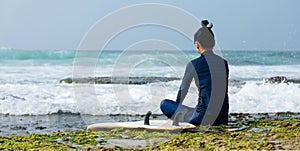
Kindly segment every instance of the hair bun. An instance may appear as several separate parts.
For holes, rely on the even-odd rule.
[[[214,26],[213,25],[211,22],[210,24],[208,20],[202,20],[201,23],[202,27],[208,27],[206,28],[210,29]],[[211,24],[210,25],[210,26],[207,25]]]
[[[205,27],[208,27],[206,26],[210,23],[209,22],[208,20],[202,20],[201,24],[202,23],[201,25]]]

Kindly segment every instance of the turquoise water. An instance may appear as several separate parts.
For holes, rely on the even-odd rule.
[[[299,65],[300,63],[300,51],[223,51],[222,53],[224,58],[226,58],[231,65]]]
[[[239,65],[237,66],[246,65],[300,65],[300,51],[231,51],[227,50],[225,51],[221,51],[221,55],[228,60],[230,65]],[[0,59],[3,63],[3,61],[27,61],[34,60],[41,63],[46,62],[56,64],[62,63],[68,65],[72,63],[76,55],[76,50],[47,50],[49,51],[41,50],[18,50],[10,49],[8,50],[0,50]],[[122,51],[114,50],[110,51],[106,50],[101,52],[99,59],[105,64],[113,64],[115,60],[113,60],[122,55]],[[145,57],[150,56],[158,52],[162,55],[166,55],[174,53],[171,51],[133,51],[132,54],[136,53],[140,55],[144,54]],[[185,50],[181,52],[192,59],[199,55],[193,50]],[[96,56],[100,53],[98,52],[87,51],[86,53],[92,53]]]

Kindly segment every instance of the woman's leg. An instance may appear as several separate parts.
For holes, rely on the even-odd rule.
[[[185,112],[184,116],[184,120],[185,122],[189,122],[193,114],[194,110],[195,109],[178,103],[172,100],[166,99],[165,99],[161,102],[160,106],[161,110],[168,118],[172,118],[175,114],[176,113],[181,112]]]
[[[204,115],[205,114],[201,113],[194,111],[193,114],[190,119],[189,123],[193,124],[194,125],[200,125],[202,121]]]

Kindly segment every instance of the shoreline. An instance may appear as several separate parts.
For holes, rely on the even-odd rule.
[[[57,114],[41,115],[8,115],[0,114],[0,118],[2,122],[0,124],[0,136],[10,136],[29,135],[32,133],[47,134],[59,131],[64,132],[70,132],[80,130],[86,130],[87,126],[95,123],[114,122],[120,122],[137,121],[144,120],[144,115],[138,115],[140,114],[133,115],[129,114],[101,115],[84,115],[69,113],[55,113]],[[270,113],[230,113],[229,118],[229,125],[237,123],[246,121],[261,120],[269,119],[270,120],[283,120],[291,118],[300,119],[300,113],[288,112],[274,112]],[[149,119],[164,120],[168,119],[164,115],[160,114],[153,114]]]

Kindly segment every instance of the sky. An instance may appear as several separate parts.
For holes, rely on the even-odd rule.
[[[22,0],[0,0],[0,48],[30,49],[47,50],[73,50],[77,49],[87,32],[100,20],[117,11],[122,8],[138,4],[153,3],[165,4],[176,7],[194,16],[199,20],[206,19],[210,20],[214,25],[213,30],[215,34],[218,45],[222,50],[300,50],[300,17],[299,0],[212,0],[208,1],[196,0],[182,1],[184,0],[156,0],[152,1],[142,0],[132,0],[128,1],[122,0],[91,0],[87,1],[81,0]],[[182,49],[189,50],[194,49],[193,43],[185,37],[170,29],[152,25],[132,28],[114,37],[109,44],[106,45],[105,49],[119,50],[128,48],[136,42],[149,39],[156,39],[166,41]],[[131,19],[131,15],[120,19],[116,22],[125,22]],[[178,17],[178,22],[184,19]],[[141,11],[137,14],[142,14],[146,12]],[[160,14],[163,15],[173,15],[171,14]]]

